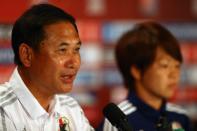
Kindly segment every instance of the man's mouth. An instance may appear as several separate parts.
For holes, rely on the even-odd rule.
[[[71,75],[63,75],[61,76],[61,80],[64,82],[62,83],[69,84],[73,83],[74,77],[75,79],[75,75],[73,74],[69,74]]]

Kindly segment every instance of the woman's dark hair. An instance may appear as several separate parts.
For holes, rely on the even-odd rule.
[[[181,53],[179,44],[176,38],[165,28],[161,25],[155,22],[149,21],[150,22],[145,22],[137,24],[136,24],[134,28],[123,35],[118,42],[115,49],[115,53],[117,64],[121,73],[123,77],[125,86],[131,90],[134,90],[135,86],[135,82],[133,77],[130,71],[131,66],[135,66],[139,69],[141,74],[143,74],[146,70],[154,61],[156,54],[156,50],[159,46],[162,49],[172,57],[180,62],[182,62],[182,55]]]

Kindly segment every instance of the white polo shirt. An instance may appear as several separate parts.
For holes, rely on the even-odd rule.
[[[20,76],[16,68],[11,76],[10,81],[0,86],[0,131],[90,131],[94,130],[90,125],[81,108],[77,102],[71,97],[66,95],[56,95],[51,102],[49,109],[49,113],[44,110],[43,108],[31,93],[25,85]]]

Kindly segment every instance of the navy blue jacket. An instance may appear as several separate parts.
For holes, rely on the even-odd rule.
[[[129,124],[131,125],[134,131],[161,131],[158,129],[164,128],[159,126],[165,126],[163,127],[169,126],[170,129],[170,126],[174,129],[182,128],[186,131],[192,131],[191,127],[191,123],[188,117],[186,116],[185,111],[178,106],[177,105],[164,102],[163,103],[160,109],[161,110],[156,110],[151,107],[138,98],[134,93],[131,93],[128,97],[128,99],[122,102],[118,105],[120,108],[127,116]],[[109,121],[105,119],[102,130],[105,131],[117,131],[117,129],[111,125]],[[161,121],[161,117],[165,121],[163,122]],[[167,128],[163,130],[167,131]],[[101,130],[101,127],[100,129],[97,130]]]

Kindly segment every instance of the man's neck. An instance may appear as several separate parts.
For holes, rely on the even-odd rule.
[[[22,79],[26,86],[32,94],[43,108],[48,112],[49,105],[52,99],[53,99],[53,95],[49,94],[49,92],[45,92],[41,89],[43,88],[41,87],[34,82],[33,82],[29,76],[28,72],[23,70],[22,68],[18,67],[18,71]]]
[[[41,92],[43,91],[38,89],[40,88],[35,88],[32,86],[33,87],[29,86],[27,87],[33,95],[44,109],[48,112],[48,110],[50,103],[53,98],[53,96],[51,96],[43,92]]]

